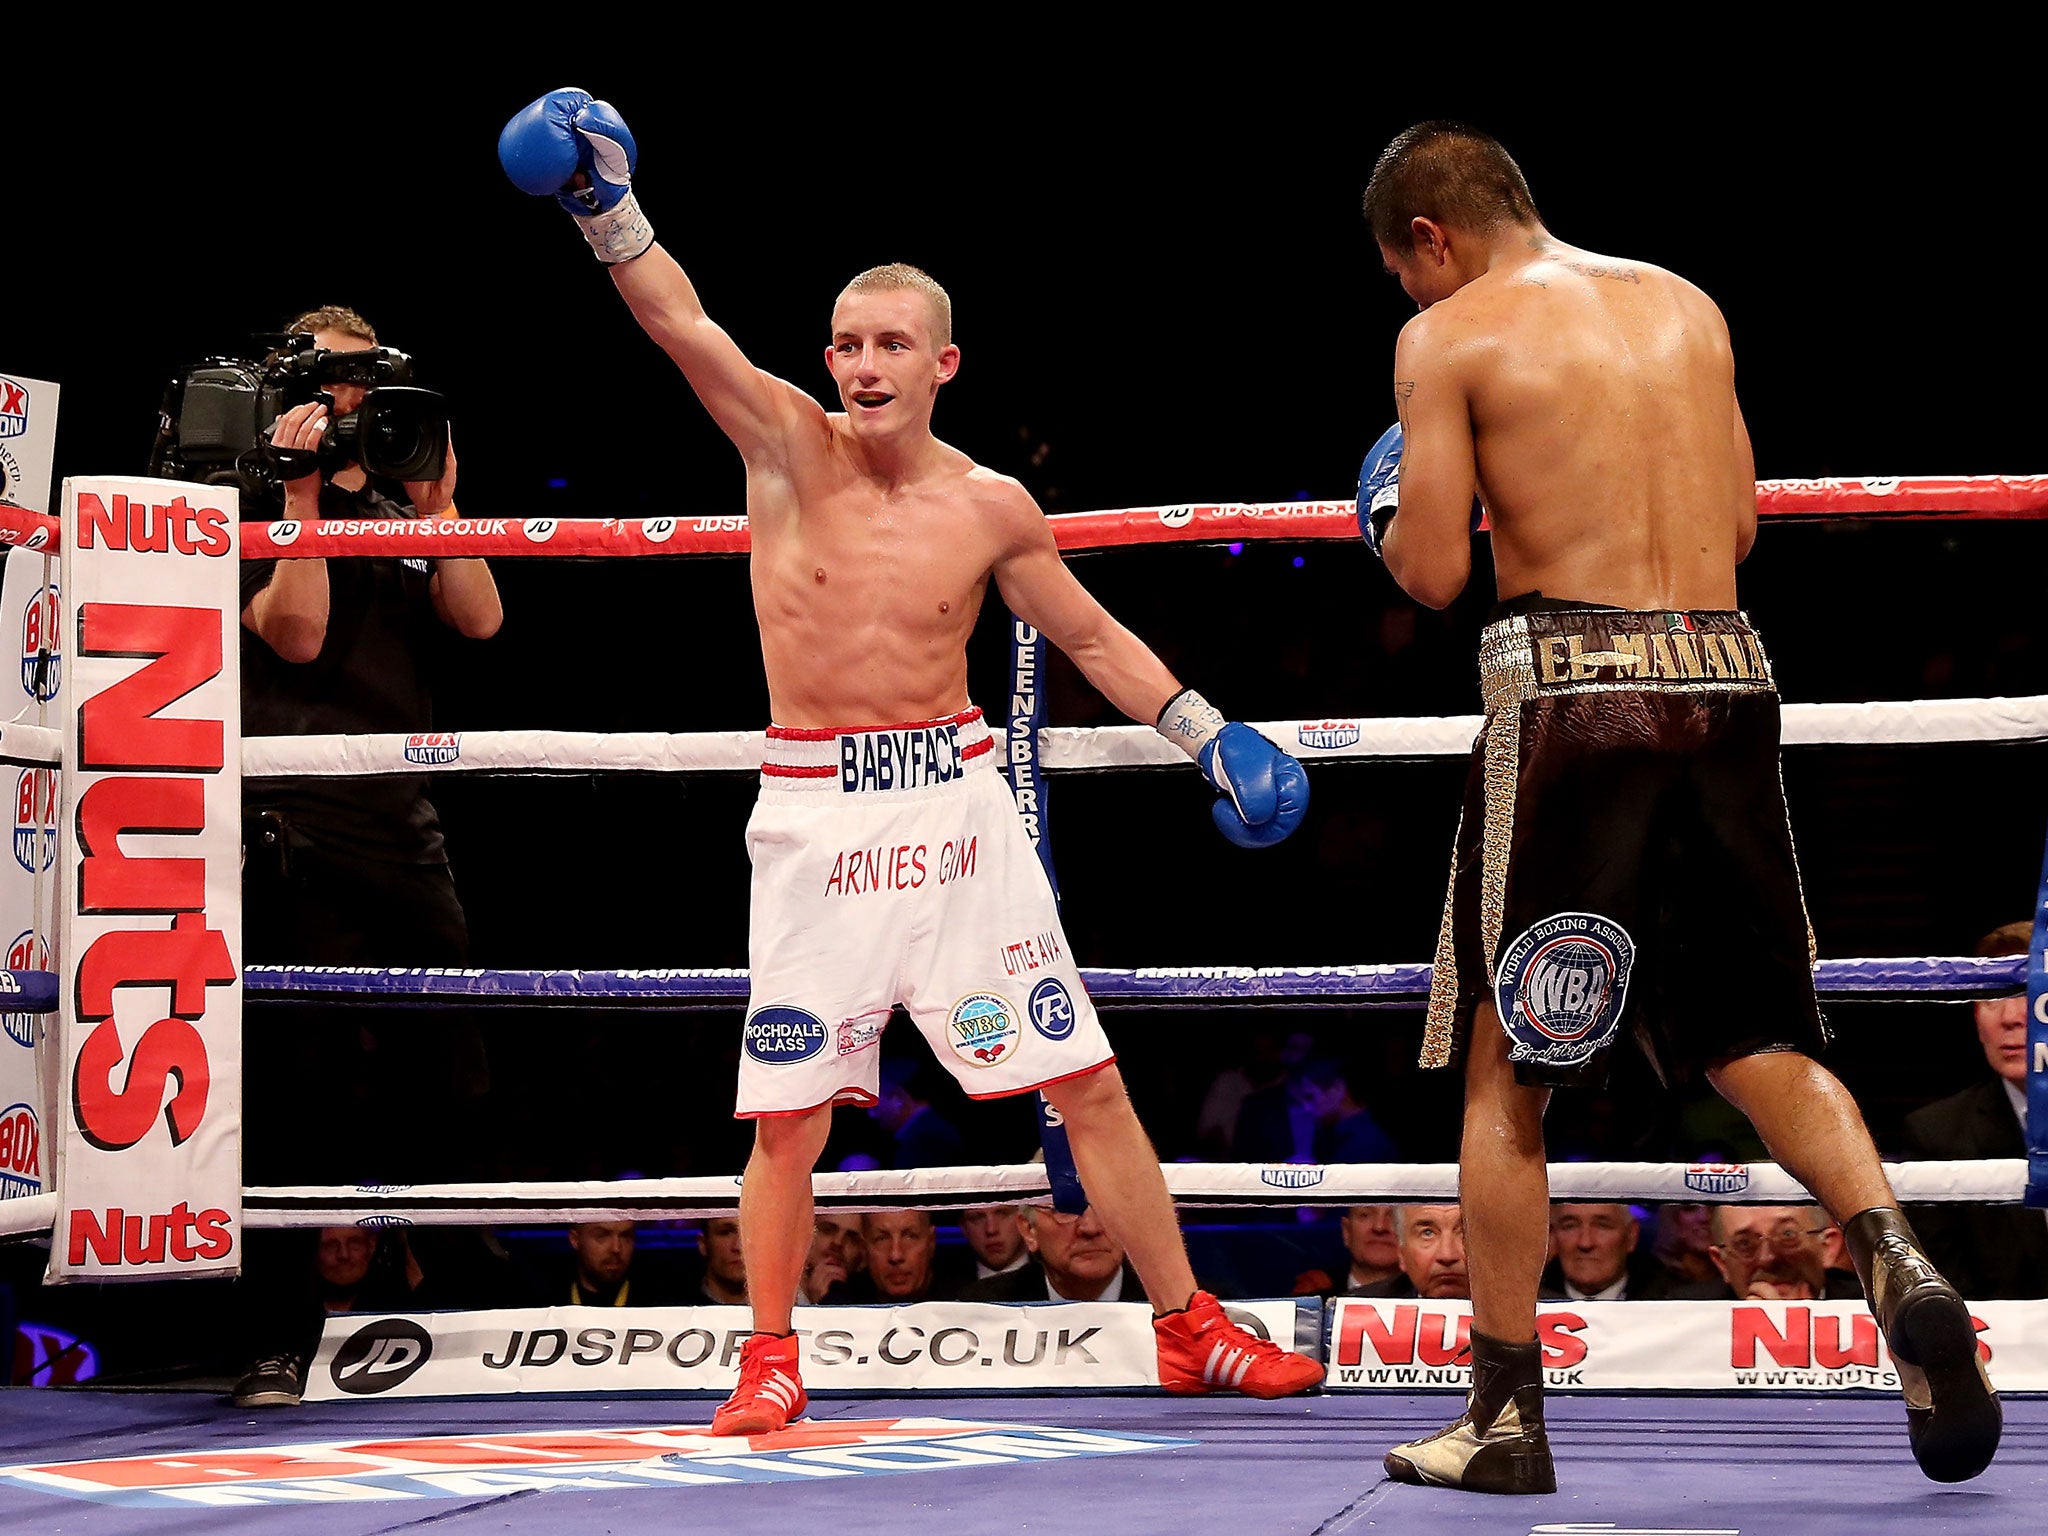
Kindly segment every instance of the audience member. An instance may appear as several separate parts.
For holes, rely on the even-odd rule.
[[[1825,1212],[1818,1206],[1749,1206],[1715,1205],[1711,1211],[1712,1257],[1727,1285],[1720,1295],[1743,1299],[1833,1300],[1862,1299],[1862,1290],[1853,1271],[1829,1266],[1824,1239],[1829,1223]]]
[[[1297,1276],[1294,1285],[1294,1295],[1376,1294],[1369,1288],[1385,1284],[1402,1275],[1399,1242],[1395,1228],[1395,1207],[1391,1205],[1364,1205],[1349,1207],[1340,1219],[1339,1228],[1348,1259],[1341,1285],[1324,1269],[1310,1269]]]
[[[1297,1115],[1306,1117],[1310,1128],[1309,1160],[1320,1163],[1354,1163],[1395,1161],[1399,1154],[1394,1142],[1351,1091],[1351,1075],[1334,1059],[1320,1058],[1304,1064],[1296,1086]]]
[[[642,1244],[640,1228],[632,1220],[576,1223],[565,1229],[571,1262],[566,1293],[567,1304],[581,1306],[665,1306],[694,1304],[698,1299],[676,1265],[660,1263],[660,1255]],[[551,1303],[565,1299],[559,1278],[549,1279],[542,1298]]]
[[[1024,1242],[1035,1262],[970,1283],[960,1291],[961,1300],[1014,1302],[1031,1301],[1088,1301],[1143,1300],[1144,1292],[1119,1243],[1103,1225],[1092,1206],[1075,1216],[1043,1206],[1028,1206],[1016,1220]]]
[[[1652,1253],[1676,1284],[1716,1287],[1723,1283],[1711,1255],[1712,1237],[1709,1206],[1698,1203],[1665,1203],[1658,1208]]]
[[[800,1285],[799,1302],[822,1303],[836,1286],[842,1288],[835,1300],[845,1300],[845,1287],[858,1278],[864,1285],[866,1273],[866,1250],[859,1218],[819,1212],[814,1219],[814,1234]]]
[[[1244,1036],[1245,1059],[1220,1071],[1206,1089],[1194,1128],[1198,1148],[1203,1155],[1221,1161],[1244,1160],[1235,1147],[1241,1107],[1252,1093],[1284,1083],[1290,1061],[1304,1060],[1312,1046],[1312,1035],[1299,1031],[1285,1038],[1271,1028],[1255,1027]]]
[[[965,1241],[975,1260],[975,1280],[1022,1269],[1030,1262],[1031,1252],[1027,1246],[1021,1207],[1014,1205],[995,1205],[965,1209],[961,1212],[959,1224]]]
[[[936,1230],[928,1212],[907,1210],[869,1213],[860,1220],[866,1263],[865,1273],[854,1275],[822,1292],[822,1300],[834,1304],[882,1303],[900,1305],[921,1301],[954,1299],[960,1288],[959,1278],[943,1270],[939,1262]]]
[[[2026,1157],[2027,1020],[2025,991],[1971,1004],[1978,1039],[1992,1077],[1910,1113],[1904,1120],[1904,1156],[1917,1159],[2009,1159]],[[1911,1217],[1929,1255],[1963,1295],[1972,1300],[2048,1298],[2048,1213],[2019,1206],[1946,1204],[1914,1206]],[[1987,933],[1974,948],[1979,957],[2023,955],[2030,950],[2032,929],[2027,922],[2013,922]]]
[[[734,1218],[709,1219],[700,1231],[697,1241],[698,1250],[705,1263],[699,1289],[701,1302],[719,1305],[747,1305],[746,1278],[740,1238],[740,1223]]]
[[[950,1299],[958,1287],[940,1282],[936,1233],[931,1216],[922,1210],[869,1213],[861,1220],[868,1270],[876,1300],[896,1304],[935,1299]]]
[[[922,1089],[928,1066],[921,1057],[885,1057],[879,1068],[879,1097],[870,1112],[891,1134],[894,1149],[893,1166],[898,1169],[955,1166],[965,1160],[964,1142],[958,1130],[933,1107]]]
[[[1454,1204],[1415,1204],[1396,1206],[1396,1226],[1403,1274],[1412,1294],[1431,1299],[1470,1298],[1470,1282],[1466,1264],[1463,1217],[1459,1206]]]
[[[237,1407],[296,1407],[302,1396],[305,1364],[316,1351],[327,1316],[350,1312],[420,1311],[522,1305],[533,1298],[502,1253],[495,1253],[487,1268],[459,1263],[468,1250],[437,1251],[427,1268],[404,1230],[338,1226],[310,1230],[307,1269],[271,1277],[271,1283],[248,1294],[248,1331],[257,1358],[234,1386]]]
[[[1233,1157],[1240,1161],[1276,1163],[1316,1161],[1316,1134],[1324,1099],[1337,1103],[1329,1088],[1341,1074],[1335,1062],[1325,1058],[1310,1058],[1306,1053],[1314,1041],[1305,1033],[1290,1035],[1282,1050],[1285,1072],[1279,1079],[1248,1092],[1240,1105],[1234,1137]]]
[[[1560,1201],[1552,1205],[1551,1232],[1555,1254],[1542,1273],[1539,1296],[1550,1301],[1703,1299],[1724,1294],[1721,1280],[1680,1282],[1653,1256],[1640,1248],[1641,1224],[1629,1206],[1621,1203]]]
[[[626,1306],[630,1293],[629,1271],[636,1249],[636,1226],[630,1221],[573,1223],[566,1230],[566,1240],[574,1260],[568,1304],[582,1306]]]

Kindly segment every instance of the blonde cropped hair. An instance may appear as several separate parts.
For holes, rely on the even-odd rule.
[[[929,301],[935,317],[934,344],[940,349],[950,344],[952,332],[952,310],[949,295],[940,284],[920,268],[904,263],[890,263],[865,270],[847,284],[841,295],[864,292],[916,291]]]

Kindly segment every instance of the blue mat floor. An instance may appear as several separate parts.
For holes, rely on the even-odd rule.
[[[251,1536],[334,1536],[418,1530],[638,1536],[685,1531],[992,1536],[1012,1532],[1138,1536],[1331,1536],[1368,1532],[1583,1533],[1727,1533],[2018,1532],[2038,1529],[2048,1498],[2048,1400],[2006,1400],[2006,1438],[1991,1471],[1967,1485],[1932,1485],[1913,1466],[1897,1401],[1834,1397],[1552,1396],[1549,1411],[1562,1489],[1546,1498],[1504,1499],[1395,1485],[1380,1476],[1384,1448],[1439,1426],[1459,1409],[1456,1396],[1336,1396],[1275,1402],[1144,1397],[938,1398],[819,1401],[804,1435],[750,1449],[703,1441],[710,1402],[644,1398],[346,1403],[249,1413],[209,1394],[75,1390],[0,1391],[0,1530],[91,1533],[249,1532]]]

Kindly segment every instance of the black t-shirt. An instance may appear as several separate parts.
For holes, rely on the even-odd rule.
[[[326,637],[317,658],[303,665],[284,661],[246,625],[241,632],[241,703],[244,736],[413,733],[433,728],[426,659],[439,623],[429,595],[430,565],[424,558],[348,557],[327,560],[330,600]],[[438,815],[425,794],[425,775],[244,779],[245,818],[266,810],[281,813],[299,839],[324,850],[395,863],[446,862]],[[321,491],[321,518],[410,518],[418,515],[410,505],[372,488],[352,493],[329,484]],[[278,562],[251,560],[242,565],[241,602],[244,608],[272,579]]]

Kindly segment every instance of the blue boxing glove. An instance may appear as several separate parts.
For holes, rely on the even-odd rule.
[[[1300,825],[1310,800],[1307,777],[1302,765],[1250,727],[1239,722],[1228,722],[1194,690],[1186,689],[1167,702],[1156,728],[1170,741],[1190,755],[1220,797],[1212,807],[1212,819],[1227,840],[1246,848],[1266,847],[1282,841]]]
[[[543,95],[513,117],[500,133],[499,160],[515,185],[532,195],[553,195],[576,220],[600,261],[615,265],[640,255],[652,244],[653,234],[632,193],[631,182],[638,155],[635,140],[614,107],[582,90],[566,88]],[[580,171],[585,185],[572,184]]]
[[[1398,509],[1399,477],[1404,438],[1403,427],[1397,422],[1383,434],[1368,453],[1362,466],[1357,493],[1356,512],[1361,533],[1369,549],[1384,560],[1383,543],[1387,529]]]

